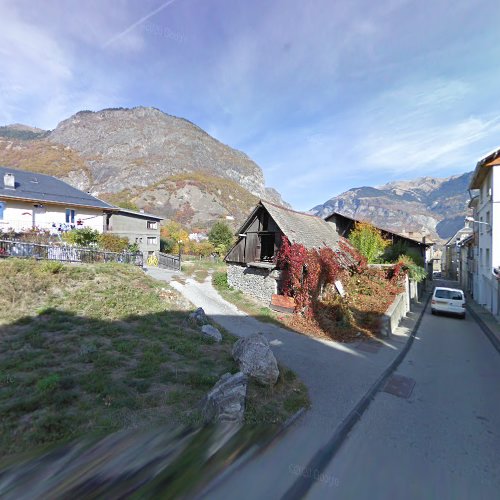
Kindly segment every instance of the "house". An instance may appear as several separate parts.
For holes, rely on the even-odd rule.
[[[54,234],[60,234],[71,229],[88,227],[101,233],[107,232],[127,237],[131,243],[136,242],[146,258],[160,249],[160,223],[162,218],[154,215],[127,210],[111,205],[52,176],[20,170],[1,166],[0,171],[0,232],[11,231],[22,232],[34,228],[47,230]]]
[[[12,230],[22,232],[35,227],[48,230],[54,233],[59,233],[75,228],[89,227],[103,233],[104,227],[103,214],[107,211],[113,210],[113,206],[71,186],[64,182],[51,176],[0,166],[0,231]]]
[[[445,256],[443,263],[443,273],[445,278],[456,281],[460,281],[461,279],[460,270],[464,268],[463,263],[461,266],[461,245],[467,238],[473,234],[473,230],[466,221],[464,228],[459,229],[446,243],[444,252]]]
[[[117,207],[112,210],[106,212],[106,224],[105,231],[110,232],[119,236],[128,238],[131,243],[136,243],[139,249],[143,254],[145,260],[152,255],[158,255],[160,248],[160,225],[163,218],[143,211],[134,211]]]
[[[478,161],[470,183],[469,188],[479,190],[479,195],[475,204],[472,222],[474,229],[478,236],[476,244],[477,250],[477,265],[474,275],[474,297],[476,301],[496,316],[500,318],[500,181],[500,147]]]
[[[408,232],[408,235],[396,233],[382,228],[377,227],[381,232],[383,239],[390,240],[392,244],[398,243],[403,244],[409,249],[415,250],[422,258],[425,263],[429,263],[433,261],[434,257],[433,247],[434,243],[426,240],[426,236],[418,236]],[[335,211],[324,219],[333,224],[339,236],[348,238],[356,223],[365,222],[336,212]]]
[[[333,249],[338,249],[339,238],[334,225],[314,215],[295,211],[266,201],[261,200],[257,205],[237,232],[238,239],[225,258],[228,271],[228,284],[232,287],[268,305],[272,296],[280,291],[280,274],[275,265],[277,254],[281,246],[282,239],[285,235],[291,243],[299,243],[309,249],[327,246]]]

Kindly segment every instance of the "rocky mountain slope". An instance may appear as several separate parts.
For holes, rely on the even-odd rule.
[[[424,177],[409,181],[401,181],[393,182],[377,187],[363,187],[351,189],[313,208],[312,212],[324,217],[333,212],[338,212],[351,217],[371,222],[375,225],[400,233],[410,231],[427,234],[436,240],[445,240],[452,236],[463,224],[469,198],[467,189],[473,172],[463,174],[445,178]]]
[[[265,187],[262,169],[245,154],[221,143],[189,121],[166,114],[155,108],[138,107],[133,109],[115,108],[96,112],[82,111],[61,122],[52,132],[19,125],[0,127],[0,164],[56,175],[74,186],[115,203],[131,203],[169,218],[175,218],[188,225],[207,226],[220,217],[234,217],[236,223],[241,222],[255,202],[260,198],[286,205],[277,191]]]

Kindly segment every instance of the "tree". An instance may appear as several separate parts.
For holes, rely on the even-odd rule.
[[[67,232],[62,235],[63,240],[68,243],[73,245],[86,247],[86,246],[98,244],[100,235],[98,231],[88,227],[73,229]]]
[[[357,222],[354,229],[350,234],[348,238],[352,245],[367,259],[368,263],[375,263],[382,255],[385,249],[390,243],[390,241],[384,239],[379,229],[368,223],[361,222]]]
[[[184,253],[188,253],[190,243],[189,239],[189,235],[187,231],[180,223],[173,221],[168,221],[161,229],[161,237],[165,240],[169,240],[174,244],[167,244],[171,248],[169,253],[179,253],[179,241],[183,242],[182,243],[182,250]]]
[[[229,248],[233,242],[233,234],[231,228],[223,221],[219,221],[214,224],[208,235],[209,242],[212,243],[215,248],[215,251],[221,255],[229,250]]]

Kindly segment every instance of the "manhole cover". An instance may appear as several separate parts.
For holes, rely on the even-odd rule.
[[[416,382],[410,378],[398,375],[392,375],[387,381],[383,390],[383,391],[394,395],[403,398],[408,398],[411,394]]]

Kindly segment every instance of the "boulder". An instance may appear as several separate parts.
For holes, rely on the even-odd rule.
[[[224,374],[206,396],[202,411],[204,422],[231,422],[242,423],[244,419],[245,402],[248,380],[247,376],[241,372],[232,375],[229,373]]]
[[[189,320],[192,324],[199,325],[199,326],[204,325],[208,323],[208,319],[203,309],[204,308],[199,307],[195,312],[189,314]]]
[[[260,383],[264,385],[272,385],[276,384],[279,374],[278,364],[267,339],[262,334],[253,334],[251,336],[239,339],[233,346],[232,354],[234,359],[239,363],[239,367],[242,372],[257,380]]]
[[[216,328],[209,324],[206,324],[201,327],[202,334],[212,338],[213,339],[217,342],[221,342],[222,338],[220,331]]]

